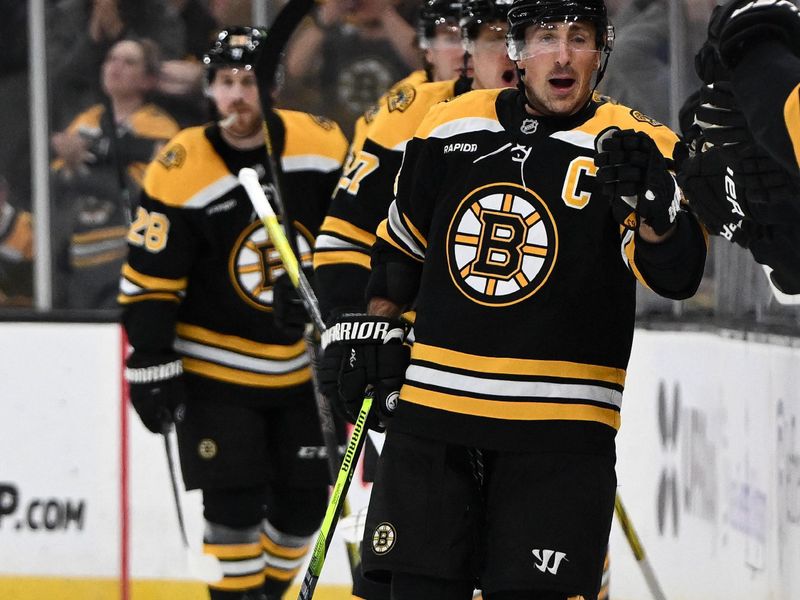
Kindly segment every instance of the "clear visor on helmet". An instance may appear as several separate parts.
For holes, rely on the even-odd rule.
[[[575,16],[568,16],[554,20],[550,19],[546,22],[532,23],[513,37],[510,34],[507,38],[507,47],[509,58],[515,61],[527,60],[539,56],[560,53],[564,49],[572,53],[588,53],[599,54],[603,49],[597,47],[596,31],[593,23]]]
[[[463,38],[463,49],[473,55],[477,52],[502,54],[506,54],[506,35],[509,28],[505,22],[482,23],[475,39]]]
[[[461,34],[457,18],[449,17],[438,20],[433,31],[434,35],[430,37],[424,37],[420,39],[419,47],[423,49],[443,50],[461,47]]]

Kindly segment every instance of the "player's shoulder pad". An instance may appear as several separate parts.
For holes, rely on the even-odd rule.
[[[222,194],[238,185],[238,180],[230,172],[205,135],[204,126],[198,126],[183,130],[168,142],[156,158],[148,165],[143,184],[144,193],[170,206],[188,208],[201,208],[212,202]]]
[[[277,108],[276,112],[284,123],[285,131],[285,141],[280,165],[285,172],[306,171],[332,172],[340,168],[347,152],[348,143],[338,124],[329,119],[303,112]]]
[[[645,133],[653,139],[663,155],[668,158],[672,158],[673,153],[678,137],[670,128],[649,117],[637,110],[611,101],[606,101],[601,103],[593,117],[578,127],[577,130],[591,135],[592,142],[589,147],[594,148],[594,138],[605,129],[612,126],[621,129],[631,129]]]
[[[432,138],[444,139],[457,135],[480,131],[498,132],[503,129],[498,117],[496,109],[497,97],[504,89],[491,89],[487,90],[473,90],[445,102],[441,102],[431,107],[415,133],[415,137],[423,139]]]
[[[135,134],[142,137],[157,139],[169,139],[176,135],[180,129],[177,122],[165,111],[156,105],[149,103],[143,106],[134,113],[131,118],[131,126]]]
[[[454,80],[437,82],[423,83],[416,87],[409,85],[403,85],[396,88],[388,94],[382,103],[370,126],[367,136],[370,140],[381,146],[390,150],[402,151],[408,141],[412,137],[431,107],[440,102],[451,99],[454,94]]]

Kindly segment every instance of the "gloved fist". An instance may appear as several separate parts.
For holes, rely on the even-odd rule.
[[[743,56],[746,46],[763,40],[780,39],[800,54],[800,12],[795,4],[789,0],[733,0],[724,5],[716,7],[712,13],[708,30],[708,40],[717,50],[723,64],[729,68],[736,66]]]
[[[800,208],[797,201],[800,196],[800,189],[777,163],[756,146],[738,144],[734,146],[711,148],[684,162],[678,178],[690,206],[700,220],[712,234],[719,235],[744,247],[751,247],[757,229],[755,225],[777,225],[789,222],[800,222]]]
[[[598,168],[596,176],[601,185],[602,193],[610,198],[612,214],[615,220],[629,229],[637,229],[643,219],[659,236],[666,233],[675,222],[680,206],[680,199],[675,181],[667,168],[666,161],[653,140],[644,133],[631,130],[608,129],[597,137],[595,144],[598,153],[595,157],[595,164]]]
[[[736,186],[733,154],[719,146],[697,154],[684,162],[678,176],[678,180],[691,208],[698,218],[712,234],[719,235],[744,247],[749,245],[748,229],[742,225],[746,216],[740,197],[742,191]]]
[[[299,337],[303,334],[306,324],[311,320],[300,297],[288,274],[284,272],[275,282],[273,286],[273,296],[272,305],[275,324],[288,335],[294,337]],[[306,267],[302,269],[309,282],[313,283],[313,271],[310,267]]]
[[[321,361],[318,377],[322,391],[340,414],[353,424],[356,420],[368,386],[372,386],[374,395],[373,408],[367,421],[368,428],[382,431],[395,410],[399,394],[410,359],[409,347],[403,344],[405,332],[402,322],[398,319],[359,314],[347,313],[338,317],[322,336],[323,357]]]
[[[185,405],[186,397],[182,376],[183,370],[181,359],[174,353],[153,354],[134,351],[127,359],[124,373],[125,379],[129,384],[131,402],[145,427],[153,433],[166,433]]]

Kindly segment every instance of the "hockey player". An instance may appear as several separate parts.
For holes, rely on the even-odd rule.
[[[520,89],[475,90],[431,109],[406,147],[393,204],[378,231],[367,290],[369,314],[343,315],[331,329],[326,350],[342,354],[338,397],[342,403],[359,404],[366,383],[372,385],[379,416],[389,424],[367,518],[362,559],[367,576],[391,577],[392,599],[468,599],[478,583],[488,600],[561,600],[577,595],[597,597],[616,493],[615,438],[633,332],[636,280],[665,296],[678,299],[691,296],[700,283],[707,249],[701,226],[680,204],[681,195],[671,172],[678,136],[635,110],[598,100],[591,95],[610,49],[612,33],[602,0],[516,0],[509,12],[509,53],[521,72]],[[416,307],[415,338],[408,366],[397,317],[412,301]]]
[[[792,0],[732,0],[713,12],[709,27],[709,40],[715,47],[723,63],[730,71],[732,89],[756,141],[793,175],[800,175],[800,11]]]
[[[690,205],[710,232],[747,248],[757,262],[769,266],[770,283],[782,294],[800,294],[800,174],[795,161],[800,139],[800,16],[796,7],[787,2],[761,2],[757,4],[734,2],[716,8],[710,21],[708,40],[696,57],[696,71],[705,84],[697,95],[690,98],[683,110],[688,116],[684,134],[695,154],[681,166],[679,177]],[[763,58],[769,56],[770,68],[763,67]]]
[[[240,167],[256,168],[268,190],[275,177],[269,171],[262,129],[265,117],[272,131],[286,205],[281,207],[282,219],[291,223],[304,266],[310,266],[310,248],[341,170],[347,142],[336,124],[304,113],[276,110],[262,116],[253,64],[266,35],[261,29],[245,27],[223,30],[207,56],[208,92],[219,114],[219,122],[179,132],[147,170],[141,203],[128,235],[130,257],[122,272],[120,302],[124,308],[123,320],[133,351],[127,360],[126,377],[130,384],[132,403],[147,428],[157,433],[176,422],[183,475],[187,489],[202,489],[205,521],[204,550],[220,559],[224,579],[209,586],[212,600],[277,600],[289,586],[308,549],[309,538],[319,526],[326,507],[329,478],[311,385],[309,362],[299,330],[281,328],[273,317],[278,308],[273,288],[284,272],[279,257],[236,177]]]
[[[393,88],[379,104],[376,113],[371,117],[359,150],[354,153],[338,185],[328,214],[318,237],[314,258],[315,272],[323,315],[352,310],[364,310],[364,292],[369,274],[369,254],[378,224],[386,217],[393,195],[394,180],[401,163],[404,148],[430,107],[472,89],[506,87],[516,82],[516,71],[505,53],[504,38],[507,29],[506,14],[511,0],[468,0],[459,7],[461,50],[460,64],[464,65],[467,49],[474,67],[474,78],[465,77],[440,79],[416,86],[401,83]],[[452,18],[455,3],[430,0],[422,14],[422,31],[429,35],[435,31],[432,24]],[[322,378],[329,388],[336,385],[336,372],[322,373]],[[432,48],[438,43],[435,38],[428,45]]]

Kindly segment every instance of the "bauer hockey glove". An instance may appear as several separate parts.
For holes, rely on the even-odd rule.
[[[598,170],[596,176],[602,187],[602,193],[610,198],[612,215],[617,222],[630,229],[637,229],[642,219],[659,235],[665,234],[673,225],[680,209],[680,195],[674,178],[668,170],[666,161],[653,140],[644,133],[631,130],[608,129],[597,137],[595,143],[598,154],[594,157]]]
[[[405,330],[403,324],[399,319],[348,313],[340,316],[322,336],[323,356],[319,373],[322,390],[338,411],[350,422],[355,422],[368,387],[372,387],[374,395],[373,410],[368,419],[368,427],[382,431],[396,408],[399,394],[410,359],[410,349],[404,344]]]
[[[273,299],[272,304],[274,321],[278,328],[291,337],[299,338],[303,333],[306,325],[310,320],[308,313],[294,285],[289,277],[288,273],[283,273],[275,282],[273,288]],[[313,287],[313,270],[309,267],[305,267],[303,271],[306,277]]]
[[[130,386],[130,398],[133,406],[146,428],[154,433],[166,433],[173,422],[179,421],[185,407],[185,389],[182,377],[183,369],[182,362],[179,356],[173,353],[154,354],[134,351],[127,359],[124,375]]]
[[[738,144],[733,146],[711,148],[684,162],[678,178],[691,207],[699,219],[712,234],[719,235],[744,247],[751,247],[751,240],[763,237],[756,226],[766,226],[800,222],[800,188],[773,159],[758,147],[750,144]]]
[[[712,13],[708,29],[708,40],[717,50],[724,65],[730,68],[735,67],[741,59],[748,45],[768,40],[776,39],[781,40],[796,52],[800,54],[800,12],[795,4],[789,0],[733,0],[724,5],[716,7]]]

